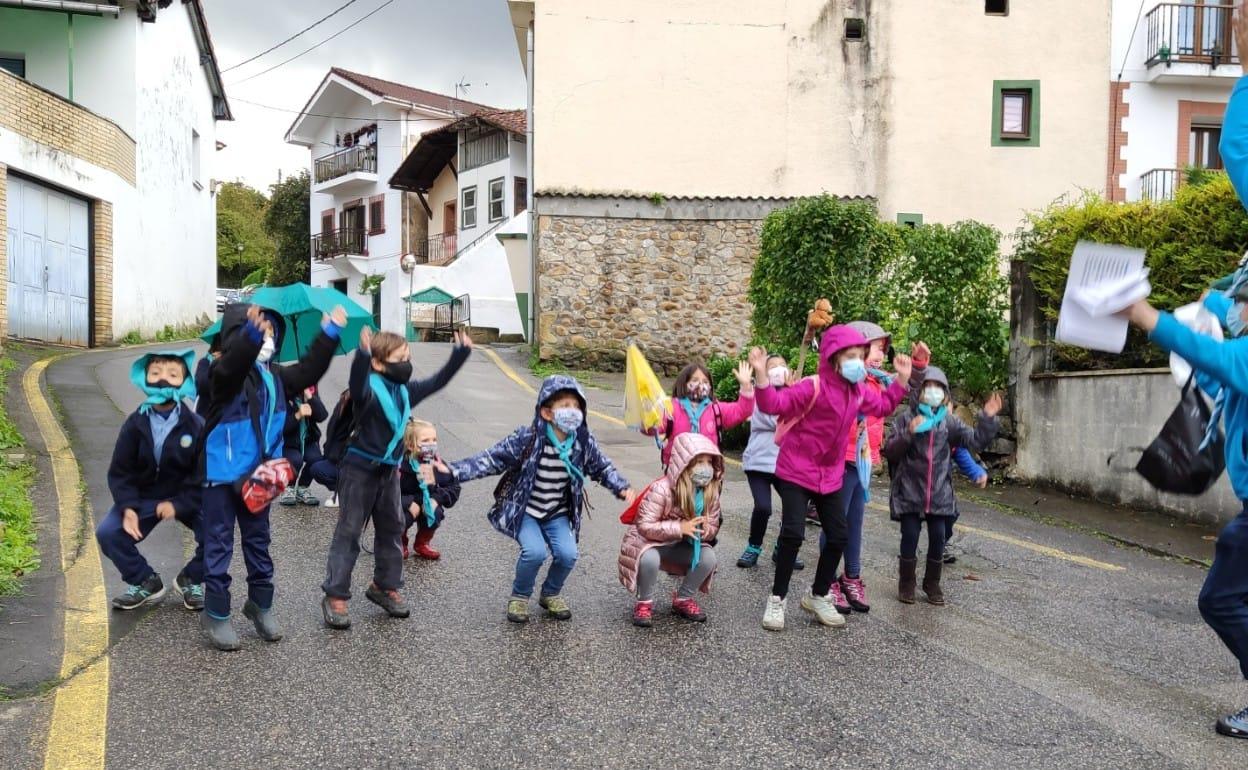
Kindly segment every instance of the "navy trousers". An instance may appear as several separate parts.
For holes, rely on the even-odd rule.
[[[114,506],[100,522],[95,533],[101,551],[118,569],[124,582],[129,585],[139,585],[155,572],[137,548],[139,542],[147,538],[160,522],[156,514],[156,507],[160,501],[143,501],[136,509],[142,539],[137,541],[123,529],[123,509]],[[196,540],[196,550],[181,572],[192,583],[202,583],[204,579],[204,547],[200,512],[175,510],[175,518],[193,532]]]
[[[1198,605],[1202,616],[1238,660],[1242,675],[1248,680],[1248,501],[1244,501],[1244,510],[1223,529],[1217,540],[1214,560],[1199,595]]]
[[[319,476],[316,469],[318,465],[327,463],[318,444],[310,443],[302,453],[297,447],[287,447],[284,455],[294,468],[298,476],[295,486],[302,488],[307,488],[315,481],[320,482],[333,492],[337,476],[337,469],[333,465],[333,477],[330,484],[325,484],[323,467]]]
[[[235,523],[240,533],[243,555],[247,570],[248,598],[267,611],[272,606],[274,591],[274,566],[269,554],[270,536],[269,508],[256,515],[248,511],[231,485],[218,485],[205,488],[203,498],[204,563],[205,573],[205,611],[219,619],[228,618],[231,610],[230,595],[231,578],[229,570],[233,555]]]

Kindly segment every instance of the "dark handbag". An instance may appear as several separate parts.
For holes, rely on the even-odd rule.
[[[1184,384],[1179,402],[1163,426],[1160,433],[1144,451],[1135,469],[1152,486],[1162,492],[1193,496],[1202,494],[1214,484],[1225,470],[1225,439],[1220,428],[1215,427],[1215,433],[1207,445],[1201,449],[1211,418],[1210,407],[1195,385],[1193,376]]]

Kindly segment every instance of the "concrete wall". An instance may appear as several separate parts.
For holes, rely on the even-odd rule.
[[[444,168],[436,179],[427,197],[428,202],[432,212],[429,229],[430,235],[441,235],[444,231],[444,207],[449,202],[455,202],[458,207],[458,182],[455,175],[448,166]],[[458,232],[458,221],[457,221],[450,232]],[[458,220],[458,208],[456,215]]]
[[[418,265],[412,277],[413,293],[435,286],[454,296],[469,295],[471,326],[482,328],[496,328],[503,335],[523,334],[524,329],[517,306],[514,286],[505,247],[497,238],[486,238],[447,266]],[[406,283],[402,295],[408,293]]]

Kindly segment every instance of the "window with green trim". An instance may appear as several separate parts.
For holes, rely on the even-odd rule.
[[[1014,81],[998,80],[993,82],[992,132],[991,137],[993,146],[1013,146],[1036,147],[1040,142],[1040,80],[1024,80]]]
[[[897,213],[896,218],[897,224],[914,228],[922,225],[924,220],[922,213]]]

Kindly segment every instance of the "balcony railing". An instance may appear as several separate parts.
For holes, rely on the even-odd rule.
[[[415,255],[419,264],[444,265],[454,260],[457,255],[458,238],[455,232],[429,237],[425,243],[419,246]]]
[[[1174,198],[1177,188],[1182,180],[1182,172],[1178,169],[1152,169],[1141,176],[1141,200],[1159,201],[1170,200]]]
[[[1185,62],[1207,64],[1216,67],[1223,64],[1239,64],[1239,54],[1234,44],[1231,23],[1233,5],[1160,3],[1147,14],[1147,66]]]
[[[315,183],[319,184],[355,172],[377,173],[377,150],[375,145],[348,147],[317,159],[314,163],[314,175]]]
[[[346,228],[314,234],[311,238],[312,257],[317,260],[324,260],[347,255],[367,255],[365,230],[361,228]]]

